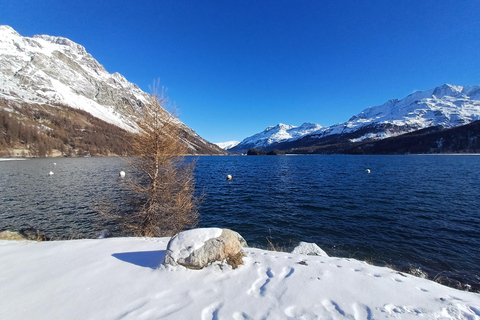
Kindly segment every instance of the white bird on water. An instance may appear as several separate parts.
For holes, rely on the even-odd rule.
[[[370,173],[371,171],[371,170],[367,168],[365,171],[367,172],[365,173]]]
[[[49,175],[54,175],[53,171],[51,171],[50,170]]]
[[[119,175],[120,175],[121,178],[124,178],[125,176],[125,172],[124,171],[120,171]]]

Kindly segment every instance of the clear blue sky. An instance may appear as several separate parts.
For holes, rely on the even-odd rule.
[[[10,25],[22,35],[46,34],[66,37],[84,46],[110,73],[118,72],[147,92],[154,80],[159,78],[170,99],[180,109],[180,119],[206,139],[213,142],[240,140],[278,123],[300,125],[304,122],[313,122],[326,126],[345,121],[367,107],[382,104],[390,99],[401,98],[417,90],[425,90],[447,83],[458,85],[480,85],[480,0],[327,1],[233,0],[106,1],[2,0],[0,4],[0,24]]]

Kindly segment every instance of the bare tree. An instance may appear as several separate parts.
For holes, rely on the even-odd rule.
[[[197,200],[194,196],[194,180],[193,176],[194,162],[186,163],[184,156],[187,152],[187,146],[181,139],[180,123],[176,117],[165,110],[164,106],[167,102],[166,98],[155,90],[152,103],[143,106],[141,110],[136,112],[134,118],[139,130],[133,139],[131,151],[138,156],[129,160],[130,167],[137,173],[137,178],[130,179],[126,182],[128,187],[141,199],[140,209],[136,212],[122,217],[123,228],[139,236],[171,236],[183,230],[196,224],[198,219]]]

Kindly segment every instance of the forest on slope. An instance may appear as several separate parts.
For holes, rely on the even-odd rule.
[[[54,104],[50,105],[13,102],[5,99],[0,99],[0,157],[35,157],[64,156],[73,157],[94,156],[127,155],[131,134],[124,130],[95,117],[85,111],[72,108],[62,104]]]

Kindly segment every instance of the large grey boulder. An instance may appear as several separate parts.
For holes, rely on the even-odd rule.
[[[314,243],[300,242],[293,250],[291,253],[294,254],[301,254],[310,255],[323,256],[328,257],[328,254],[324,251],[317,245]]]
[[[175,266],[180,265],[192,269],[201,269],[213,262],[218,261],[224,261],[235,269],[238,265],[243,264],[243,259],[244,254],[242,247],[247,246],[246,241],[236,232],[228,229],[212,228],[200,228],[182,232],[172,237],[167,246],[167,250],[164,262],[165,265],[171,265]]]

